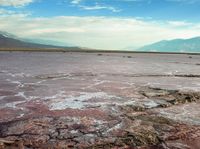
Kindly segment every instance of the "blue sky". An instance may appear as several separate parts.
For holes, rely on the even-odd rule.
[[[166,39],[183,38],[188,38],[198,36],[200,36],[200,0],[0,0],[0,30],[9,32],[23,38],[30,38],[50,40],[85,47],[101,49],[118,49],[137,48],[146,44]]]
[[[198,0],[84,0],[80,1],[66,0],[39,0],[27,6],[27,10],[33,11],[33,16],[44,16],[49,17],[62,15],[83,16],[105,16],[126,17],[134,17],[151,18],[157,20],[157,19],[162,20],[176,20],[199,21],[200,17],[200,1]]]

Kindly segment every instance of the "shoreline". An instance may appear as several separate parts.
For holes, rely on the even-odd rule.
[[[181,54],[186,55],[200,55],[200,51],[199,53],[191,52],[192,53],[188,52],[158,52],[142,51],[128,51],[112,50],[97,50],[83,49],[79,50],[81,49],[76,49],[76,47],[71,47],[73,48],[66,49],[62,48],[64,49],[53,49],[37,48],[26,48],[28,49],[18,48],[12,49],[0,48],[0,52],[64,52],[62,53],[70,52],[87,53],[118,53],[139,54],[178,54],[183,55]]]

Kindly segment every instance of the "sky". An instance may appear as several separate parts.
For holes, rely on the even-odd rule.
[[[5,31],[23,38],[30,38],[34,39],[47,40],[53,43],[53,41],[68,45],[84,47],[96,49],[115,50],[119,50],[136,49],[142,46],[162,40],[167,40],[179,38],[190,38],[200,36],[200,0],[0,0],[0,31]]]

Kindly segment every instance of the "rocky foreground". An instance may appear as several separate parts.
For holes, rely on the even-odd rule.
[[[200,67],[198,63],[200,56],[196,55],[175,55],[149,54],[123,54],[105,53],[101,54],[79,53],[28,53],[18,52],[14,53],[0,52],[0,149],[33,149],[37,148],[46,149],[90,148],[136,149],[196,149],[200,148]]]

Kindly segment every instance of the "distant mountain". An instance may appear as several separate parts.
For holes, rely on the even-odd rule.
[[[62,46],[58,46],[45,44],[34,43],[25,41],[21,39],[16,36],[6,32],[0,32],[0,48],[63,48]]]
[[[29,42],[39,44],[51,45],[56,46],[71,47],[75,47],[75,45],[68,43],[58,41],[52,40],[41,39],[31,38],[23,39],[25,38],[20,38],[20,40],[27,42]]]
[[[28,39],[20,38],[14,35],[7,32],[0,31],[0,48],[40,48],[51,49],[56,48],[56,49],[60,48],[68,50],[68,49],[70,50],[77,49],[75,50],[81,49],[81,48],[73,46],[69,44],[68,45],[64,43],[49,40],[35,39]]]
[[[161,52],[200,52],[200,37],[194,37],[196,38],[184,39],[167,40],[165,40],[148,45],[145,46],[138,49],[136,50],[140,51],[144,51]]]

